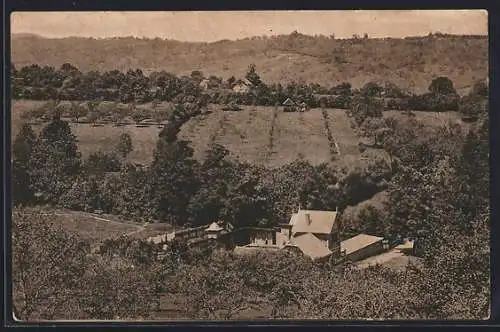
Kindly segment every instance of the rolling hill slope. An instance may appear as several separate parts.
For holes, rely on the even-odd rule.
[[[12,61],[17,68],[34,63],[58,67],[66,62],[74,63],[81,71],[118,69],[124,71],[133,68],[140,68],[145,72],[164,70],[180,75],[188,75],[194,70],[201,70],[207,75],[215,75],[227,78],[231,76],[244,77],[249,63],[254,63],[264,82],[282,82],[301,81],[329,86],[348,81],[355,87],[359,87],[370,81],[381,83],[389,81],[419,93],[426,90],[431,80],[437,76],[449,76],[458,90],[467,89],[475,79],[484,79],[488,74],[488,40],[486,36],[453,36],[437,35],[430,37],[414,37],[403,39],[332,39],[324,36],[314,37],[296,33],[290,35],[271,37],[257,37],[234,41],[225,40],[212,43],[192,43],[158,39],[121,38],[103,39],[80,38],[48,39],[31,35],[12,35]]]

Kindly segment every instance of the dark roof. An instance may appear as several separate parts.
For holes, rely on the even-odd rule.
[[[294,106],[297,104],[294,101],[289,98],[287,98],[283,103],[282,105],[287,106]]]

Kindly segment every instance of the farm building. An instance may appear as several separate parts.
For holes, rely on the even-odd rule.
[[[384,251],[384,246],[382,237],[373,236],[365,234],[360,234],[341,242],[340,246],[342,254],[349,260],[354,261],[358,261],[368,257],[376,255]]]
[[[253,85],[249,80],[245,79],[246,80],[239,80],[233,85],[232,90],[237,93],[246,93],[250,92],[250,91],[253,86]]]
[[[297,105],[292,99],[288,98],[281,104],[285,107],[284,108],[283,111],[288,112],[295,112],[297,109]]]
[[[253,245],[271,245],[275,246],[276,244],[276,230],[271,228],[252,228],[249,235],[250,239],[250,244]]]
[[[328,247],[324,245],[324,243],[311,233],[304,233],[304,234],[294,237],[290,242],[285,245],[285,249],[299,251],[305,255],[308,256],[314,260],[327,260],[332,254]]]
[[[218,221],[220,222],[214,222],[211,224],[205,229],[206,237],[216,239],[227,233],[231,232],[233,230],[233,226],[231,224],[222,222],[223,221]]]
[[[340,256],[340,245],[339,228],[336,219],[337,211],[326,211],[304,210],[299,209],[299,211],[291,216],[290,222],[273,228],[257,228],[255,227],[240,229],[232,233],[233,240],[237,248],[246,247],[253,248],[258,247],[272,249],[284,249],[304,254],[314,259],[322,259],[330,257],[331,255]]]
[[[314,259],[322,259],[332,255],[336,256],[340,256],[340,231],[336,211],[304,210],[299,209],[298,212],[292,215],[288,226],[283,225],[279,233],[278,241],[286,247],[295,246],[305,254]]]
[[[200,88],[204,90],[207,90],[209,87],[210,80],[208,79],[203,79],[199,84]]]
[[[284,107],[283,111],[288,112],[294,112],[298,111],[303,112],[307,111],[309,109],[307,104],[304,102],[298,102],[294,101],[290,98],[287,98],[282,104]]]
[[[233,243],[237,246],[253,246],[270,247],[274,246],[277,247],[276,240],[277,232],[277,228],[269,228],[249,227],[245,227],[234,231],[231,235]]]

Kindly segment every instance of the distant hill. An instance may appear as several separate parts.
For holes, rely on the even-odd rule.
[[[371,39],[333,39],[323,36],[315,37],[294,33],[294,34],[271,37],[257,37],[233,41],[226,40],[210,43],[194,43],[159,39],[121,38],[99,39],[73,37],[60,39],[49,39],[27,34],[12,36],[12,61],[17,68],[34,63],[58,67],[65,62],[70,62],[83,71],[117,69],[125,71],[131,68],[139,68],[146,72],[164,70],[180,75],[188,75],[194,70],[200,70],[206,75],[214,75],[226,78],[232,76],[243,77],[250,63],[255,63],[258,72],[265,82],[282,82],[301,81],[329,86],[348,81],[356,88],[370,81],[381,83],[390,81],[400,86],[419,93],[426,90],[431,80],[438,76],[449,76],[459,91],[469,88],[474,80],[487,78],[488,72],[488,38],[484,36],[465,36],[437,35],[422,37]]]

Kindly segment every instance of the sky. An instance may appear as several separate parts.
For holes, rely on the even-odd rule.
[[[30,33],[52,38],[61,38],[71,36],[102,38],[131,36],[153,38],[157,37],[185,41],[194,41],[209,42],[225,39],[235,40],[253,36],[287,34],[293,31],[309,35],[322,34],[327,36],[333,34],[338,38],[348,38],[355,34],[362,35],[366,32],[371,37],[400,37],[426,35],[430,32],[437,32],[453,34],[462,34],[487,35],[487,12],[483,10],[377,10],[348,11],[274,11],[164,12],[14,12],[11,16],[11,33]]]

